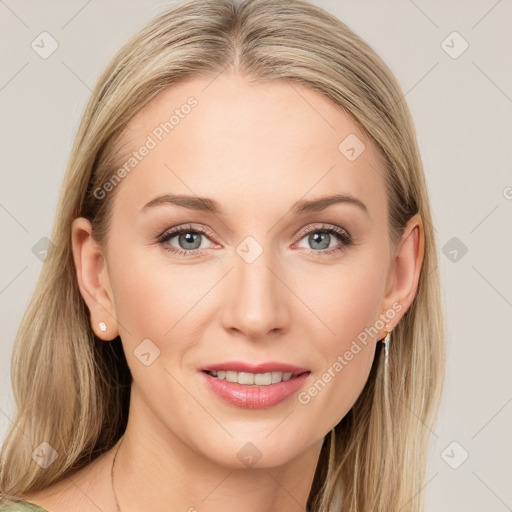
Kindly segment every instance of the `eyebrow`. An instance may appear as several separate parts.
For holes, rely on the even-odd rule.
[[[141,211],[161,205],[170,204],[193,210],[202,211],[214,214],[224,214],[220,203],[212,199],[195,196],[166,194],[157,197],[148,202]],[[292,213],[299,215],[322,211],[330,206],[334,204],[350,204],[358,207],[368,214],[367,206],[360,200],[348,194],[337,194],[312,200],[300,200],[293,204],[291,208]]]

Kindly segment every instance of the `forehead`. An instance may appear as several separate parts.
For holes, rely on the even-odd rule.
[[[375,210],[386,206],[381,157],[374,143],[337,104],[312,89],[289,81],[277,80],[254,84],[237,75],[222,75],[216,78],[196,78],[168,88],[154,99],[130,121],[121,138],[116,157],[116,169],[123,166],[127,170],[117,192],[123,203],[139,210],[154,197],[165,193],[193,195],[215,198],[230,213],[241,212],[241,208],[254,213],[261,210],[263,200],[268,208],[291,204],[302,198],[312,198],[338,192],[347,193],[359,198],[373,197],[369,208]]]

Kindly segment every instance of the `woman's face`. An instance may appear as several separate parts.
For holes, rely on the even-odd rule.
[[[345,416],[363,389],[373,361],[376,343],[406,310],[395,285],[399,282],[390,249],[386,192],[382,174],[383,165],[374,145],[341,109],[313,90],[279,80],[253,86],[240,77],[223,75],[214,80],[195,79],[166,90],[131,120],[118,153],[118,169],[127,164],[112,188],[116,188],[103,268],[98,277],[109,299],[91,301],[91,311],[112,328],[113,319],[95,304],[101,302],[116,320],[133,380],[130,414],[154,432],[167,433],[198,454],[220,464],[240,467],[251,455],[260,467],[271,467],[291,460],[306,448],[315,445]],[[280,379],[279,369],[290,364],[308,372],[283,383],[243,385],[205,374],[204,369],[213,365],[230,371],[229,380],[254,377],[233,373],[240,364],[255,365],[275,364],[251,373],[272,373],[256,379],[261,383]],[[188,196],[176,204],[164,196]],[[337,195],[340,201],[316,201]],[[96,191],[98,198],[113,191]],[[179,227],[183,233],[168,234]]]

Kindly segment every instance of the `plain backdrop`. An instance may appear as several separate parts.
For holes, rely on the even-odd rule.
[[[442,279],[448,354],[446,383],[438,422],[432,428],[432,439],[425,493],[428,512],[478,511],[497,512],[512,510],[512,366],[512,282],[512,63],[511,0],[445,1],[398,0],[394,1],[318,0],[313,2],[336,15],[370,44],[390,67],[401,85],[414,118],[433,209]],[[81,115],[98,77],[119,47],[151,18],[169,4],[157,1],[120,1],[78,0],[56,1],[0,0],[0,150],[1,161],[0,216],[1,237],[0,268],[1,341],[0,378],[0,443],[13,419],[14,403],[10,379],[11,354],[15,335],[42,265],[39,257],[41,240],[50,235],[63,174]],[[46,51],[50,51],[52,39],[59,45],[51,55],[43,59],[31,44],[46,36]]]

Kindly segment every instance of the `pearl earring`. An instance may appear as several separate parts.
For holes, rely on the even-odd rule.
[[[105,322],[101,321],[103,322],[99,322],[99,324],[98,324],[101,331],[104,332],[107,330],[107,326],[106,326]]]

